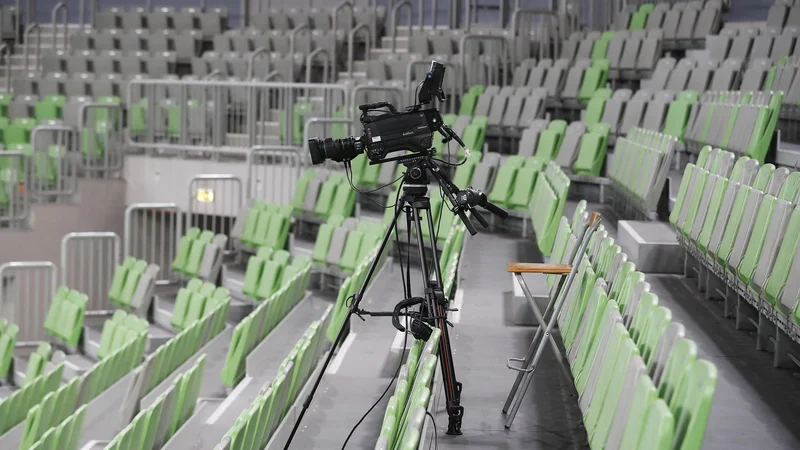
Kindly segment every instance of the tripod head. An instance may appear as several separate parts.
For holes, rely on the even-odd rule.
[[[508,212],[488,201],[487,196],[481,191],[472,187],[462,190],[452,182],[447,174],[443,172],[433,157],[434,152],[431,150],[425,153],[419,153],[400,157],[396,159],[408,168],[405,175],[403,183],[404,194],[412,196],[422,197],[427,193],[431,175],[435,179],[452,206],[452,212],[456,214],[464,224],[471,235],[477,234],[477,230],[466,212],[471,213],[485,229],[490,225],[476,207],[480,207],[493,214],[503,219],[508,217]]]

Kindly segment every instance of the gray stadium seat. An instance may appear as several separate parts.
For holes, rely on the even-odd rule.
[[[733,38],[731,46],[728,57],[735,58],[745,61],[749,58],[751,47],[752,47],[753,39],[751,36],[741,36],[741,35]]]
[[[699,17],[702,4],[701,2],[692,1],[687,3],[681,14],[677,28],[675,38],[680,41],[690,41],[694,34],[694,30]]]
[[[733,89],[734,86],[738,77],[738,74],[741,69],[741,61],[734,59],[727,59],[715,70],[709,86],[709,90],[716,91],[724,91]]]
[[[761,90],[769,69],[770,67],[766,61],[762,59],[757,59],[752,62],[744,72],[740,88],[746,91],[756,91]]]
[[[682,13],[682,9],[678,8],[673,8],[666,12],[661,28],[664,34],[664,39],[668,40],[672,40],[676,39],[677,35],[677,31],[680,23]],[[681,3],[678,3],[674,6],[681,5]]]
[[[722,61],[727,58],[731,43],[731,38],[727,36],[716,35],[706,37],[706,50],[708,51],[710,59],[717,61]]]
[[[648,16],[645,28],[649,30],[654,29],[661,29],[667,12],[669,11],[669,4],[665,2],[658,2],[655,6],[652,12]]]
[[[593,37],[588,37],[588,36],[582,40],[579,45],[576,53],[575,58],[577,60],[591,58],[592,51],[594,44],[597,39]]]
[[[785,24],[788,16],[789,10],[789,6],[783,3],[775,2],[769,9],[766,22],[768,26],[774,26],[782,28]]]
[[[709,2],[702,9],[698,17],[691,37],[696,40],[701,40],[706,38],[706,36],[716,33],[719,27],[721,7],[719,5]]]
[[[586,124],[581,121],[573,121],[567,128],[565,132],[560,149],[555,159],[556,164],[565,168],[571,168],[577,157],[578,151],[582,137],[586,131]]]
[[[782,34],[779,36],[775,37],[771,52],[769,56],[772,60],[777,60],[783,57],[787,57],[792,54],[795,46],[796,36],[789,34]]]
[[[697,61],[687,58],[683,58],[670,73],[668,81],[665,88],[672,91],[681,91],[686,89],[687,83]],[[659,84],[649,85],[649,89],[654,90],[662,89]]]
[[[656,30],[653,34],[649,34],[643,41],[636,60],[636,69],[648,71],[653,70],[660,55],[663,36],[660,30]]]

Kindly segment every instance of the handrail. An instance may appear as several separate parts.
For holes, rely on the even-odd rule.
[[[256,56],[269,52],[269,49],[266,47],[260,47],[250,54],[248,61],[248,75],[247,79],[252,81],[254,74],[254,64]]]
[[[52,10],[51,17],[51,22],[53,37],[53,48],[56,49],[56,39],[58,34],[56,21],[59,10],[62,12],[63,30],[63,49],[66,50],[67,48],[68,30],[68,9],[67,5],[63,2],[59,2],[55,4]]]
[[[270,81],[274,78],[278,79],[280,81],[285,81],[284,77],[283,76],[279,71],[275,70],[274,70],[267,74],[267,75],[263,81],[266,82]]]
[[[221,78],[222,74],[218,69],[215,69],[204,77],[203,76],[203,80],[211,80],[215,77],[220,76]]]
[[[300,31],[305,30],[310,34],[310,27],[308,23],[302,23],[293,28],[290,35],[290,50],[289,55],[292,60],[292,63],[290,69],[290,80],[295,80],[295,71],[294,58],[296,47],[296,43],[297,35]],[[308,49],[307,53],[311,53],[311,38],[309,35],[308,45]]]
[[[34,68],[35,71],[38,68],[39,60],[41,53],[41,31],[38,23],[33,23],[28,25],[25,31],[24,36],[23,42],[24,48],[24,62],[25,72],[30,70],[28,65],[29,59],[29,38],[31,31],[36,30],[37,34],[36,66]]]
[[[392,8],[391,22],[392,32],[391,36],[392,40],[392,52],[393,54],[396,50],[397,24],[398,14],[399,9],[404,6],[408,7],[409,15],[409,33],[412,27],[413,9],[411,4],[409,0],[403,0]]]
[[[348,70],[349,76],[352,80],[353,73],[354,51],[354,44],[356,32],[360,31],[362,29],[367,29],[367,41],[365,46],[367,53],[367,60],[369,60],[369,53],[371,48],[372,42],[371,37],[370,30],[368,25],[364,23],[360,23],[351,29],[348,38]]]
[[[508,67],[509,54],[509,40],[506,36],[494,35],[488,35],[470,34],[468,33],[463,35],[459,43],[459,47],[461,70],[461,84],[462,86],[466,85],[465,81],[466,75],[466,58],[465,43],[470,40],[479,40],[499,41],[503,43],[504,55],[500,58],[502,67],[503,67],[502,74],[504,79],[508,79],[508,70],[504,70]],[[500,85],[506,85],[503,81]]]
[[[552,16],[558,21],[558,14],[554,11],[546,9],[528,9],[517,9],[512,13],[511,22],[511,46],[512,60],[515,66],[520,62],[517,59],[517,39],[518,27],[520,24],[519,16],[525,14],[523,15],[535,16],[539,15],[548,16]],[[539,58],[544,57],[542,51],[544,47],[540,38],[539,42],[540,48]],[[558,47],[553,49],[556,55],[560,54]],[[550,23],[548,20],[547,23],[546,30],[550,31]],[[556,47],[560,46],[560,42],[558,38],[553,40],[559,43]]]
[[[9,47],[5,44],[0,44],[0,61],[5,53],[5,64],[6,92],[11,92],[11,52]]]
[[[34,0],[27,0],[27,7],[25,16],[25,20],[26,26],[32,23],[31,22],[36,20],[36,8]],[[19,9],[17,13],[22,13]]]
[[[307,55],[306,60],[306,83],[311,83],[311,68],[313,60],[317,54],[323,54],[325,57],[323,68],[323,83],[328,83],[330,82],[329,78],[330,74],[329,66],[331,66],[331,56],[327,49],[323,47],[319,47]]]
[[[425,1],[426,0],[419,0],[418,9],[418,22],[420,31],[422,31],[424,22],[423,12]],[[432,7],[435,8],[435,0],[434,0],[434,5],[433,3]],[[435,26],[435,21],[434,24]]]
[[[349,0],[345,0],[339,4],[333,9],[332,18],[332,24],[334,35],[335,36],[338,29],[338,17],[340,10],[346,7],[349,8],[350,14],[351,24],[355,17],[353,3]]]

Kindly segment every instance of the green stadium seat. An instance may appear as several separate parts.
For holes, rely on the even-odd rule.
[[[315,203],[314,214],[319,217],[326,218],[331,214],[333,201],[337,196],[337,192],[340,186],[339,181],[330,179],[323,183],[320,189],[316,204]]]
[[[333,234],[336,227],[327,224],[320,225],[311,259],[318,265],[325,265]]]
[[[16,144],[29,144],[31,141],[31,134],[36,125],[36,120],[32,118],[16,118],[11,121],[4,133],[4,141],[7,148],[10,148]]]
[[[14,351],[19,330],[18,326],[15,324],[11,324],[6,327],[5,331],[0,332],[0,379],[8,378],[10,369],[13,361]]]
[[[199,228],[190,228],[180,240],[177,247],[175,259],[173,260],[172,267],[177,272],[185,274],[187,273],[186,268],[189,259],[189,255],[191,250],[193,241],[199,237],[201,232]]]
[[[583,135],[577,158],[572,168],[576,174],[595,176],[599,176],[605,159],[609,132],[609,125],[602,123],[597,123],[588,127],[588,132]]]
[[[512,190],[514,185],[518,167],[513,164],[506,163],[500,167],[496,176],[494,184],[488,196],[488,200],[493,203],[504,206],[508,203],[512,194]]]
[[[599,123],[601,123],[605,106],[606,100],[598,96],[594,96],[588,101],[584,116],[583,121],[589,126]]]
[[[260,301],[268,298],[278,290],[280,286],[279,281],[282,267],[279,263],[272,261],[266,261],[264,265],[256,293],[255,298]]]
[[[522,168],[517,171],[512,192],[509,201],[509,206],[516,210],[522,211],[526,210],[537,179],[538,171],[532,168]]]
[[[358,257],[362,242],[364,237],[364,233],[357,231],[351,231],[347,236],[344,248],[339,263],[339,267],[343,272],[352,273],[359,262]]]

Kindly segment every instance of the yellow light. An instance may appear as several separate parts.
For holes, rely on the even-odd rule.
[[[196,200],[201,203],[214,203],[214,191],[211,189],[198,188],[196,192]]]

